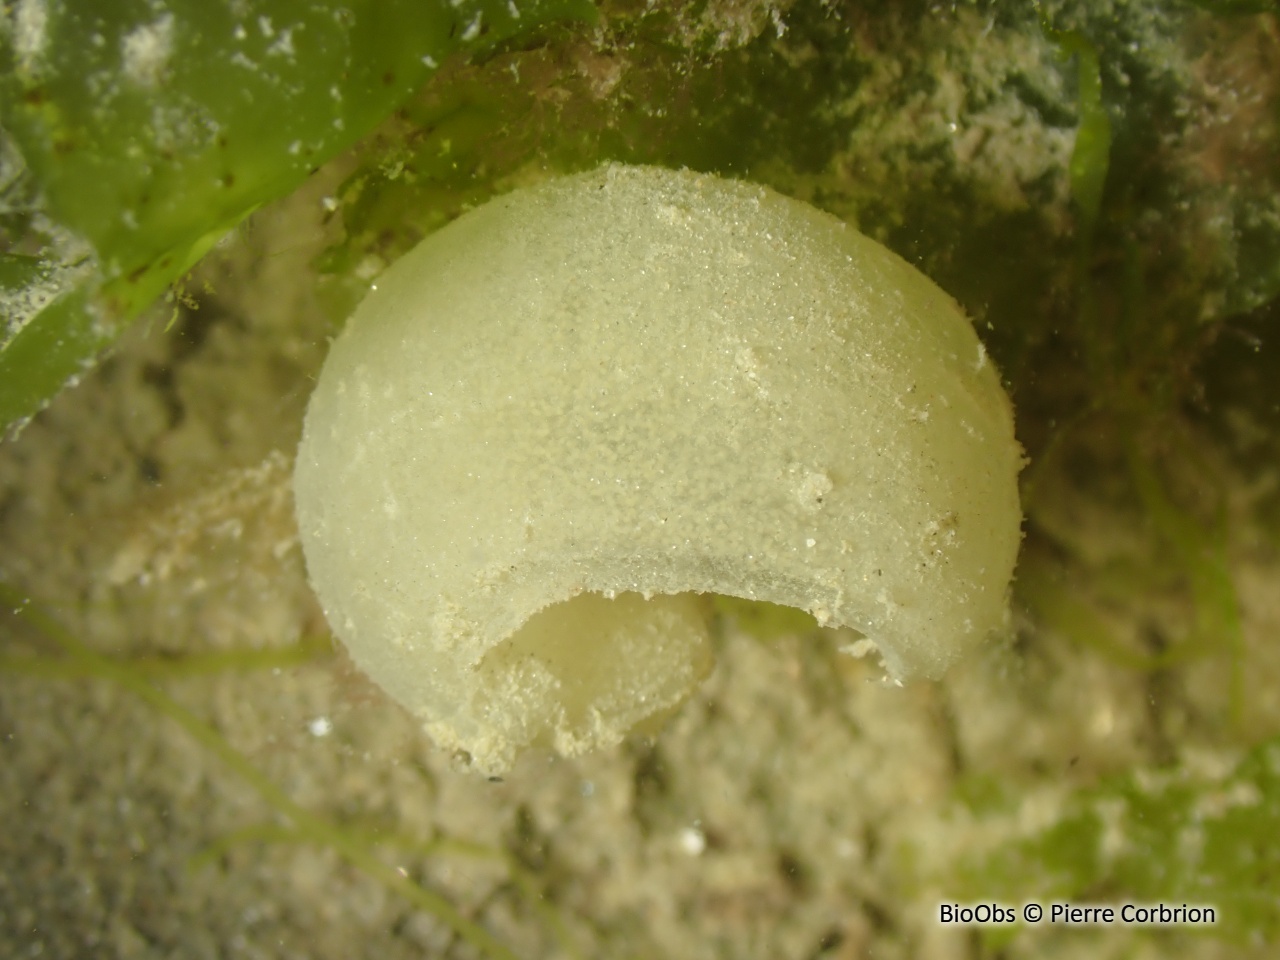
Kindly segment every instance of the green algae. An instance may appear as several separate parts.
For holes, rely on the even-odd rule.
[[[452,54],[487,49],[511,37],[528,35],[550,20],[592,18],[595,10],[584,0],[464,0],[460,3],[370,0],[335,7],[272,1],[255,5],[253,17],[233,4],[175,0],[156,10],[141,1],[112,4],[28,0],[7,13],[0,36],[0,123],[16,144],[48,214],[64,228],[87,240],[95,252],[98,270],[53,306],[5,325],[11,328],[0,343],[0,425],[30,415],[69,378],[90,366],[99,351],[254,209],[295,189],[312,171],[368,133]],[[57,252],[49,249],[41,257],[55,267]]]
[[[1006,897],[1021,903],[1031,890],[1038,900],[1161,902],[1212,905],[1217,909],[1217,924],[1194,933],[1243,944],[1271,942],[1280,930],[1276,877],[1280,867],[1280,738],[1272,737],[1252,748],[1219,775],[1207,776],[1187,768],[1131,772],[1069,796],[1054,824],[1007,843],[991,854],[971,857],[958,865],[953,887],[958,895],[977,898]]]

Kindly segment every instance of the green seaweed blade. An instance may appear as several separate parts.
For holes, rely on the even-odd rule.
[[[22,0],[5,7],[0,20],[0,125],[16,145],[56,222],[88,240],[99,257],[99,272],[87,289],[65,294],[32,318],[6,317],[0,345],[0,426],[29,415],[227,232],[258,206],[293,191],[314,169],[368,133],[423,83],[445,56],[484,49],[558,19],[593,19],[590,0],[358,0],[342,4],[274,0]],[[71,317],[83,308],[93,316]]]

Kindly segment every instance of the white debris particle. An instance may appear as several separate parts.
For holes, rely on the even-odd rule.
[[[978,343],[978,358],[975,366],[975,370],[981,370],[986,366],[988,358],[987,352],[985,347],[982,343]]]
[[[25,73],[33,73],[37,72],[48,45],[48,8],[44,0],[19,0],[14,17],[13,37],[14,51],[19,71]]]
[[[519,9],[513,0],[508,0],[507,4],[507,8],[513,19],[520,19],[520,14]]]
[[[326,736],[332,732],[332,723],[329,718],[321,716],[313,719],[308,723],[308,728],[311,734],[317,738],[321,738]]]
[[[815,511],[821,507],[825,498],[833,488],[833,483],[827,475],[820,471],[806,470],[795,488],[795,497],[806,510]]]
[[[258,25],[260,30],[265,38],[269,39],[274,36],[275,31],[270,17],[264,15],[258,17]]]
[[[770,11],[770,17],[776,32],[776,37],[780,39],[785,35],[787,28],[778,9],[773,7]]]
[[[121,44],[123,73],[132,81],[146,87],[154,87],[159,85],[173,52],[174,19],[172,14],[165,14],[154,22],[137,27],[123,38]]]
[[[678,839],[681,849],[688,855],[692,857],[700,856],[706,850],[706,838],[704,832],[697,825],[684,828],[680,831]]]
[[[483,16],[479,12],[465,29],[461,35],[461,39],[465,42],[469,42],[477,38],[481,34]]]
[[[874,640],[867,638],[862,638],[839,647],[839,651],[856,659],[861,659],[869,655],[877,650],[877,646]]]
[[[431,69],[435,69],[437,66],[437,62],[431,55],[424,55],[421,59],[423,64]]]
[[[151,125],[156,145],[159,149],[177,152],[195,148],[214,142],[219,132],[218,122],[210,117],[202,106],[186,101],[174,103],[157,99],[153,104],[151,114]]]
[[[382,273],[387,267],[387,263],[376,254],[370,253],[363,258],[355,267],[354,274],[359,279],[368,281]],[[377,289],[375,284],[372,289]]]
[[[281,31],[279,36],[273,44],[267,50],[268,55],[279,56],[289,58],[293,58],[295,51],[293,44],[293,38],[294,28],[290,27]]]

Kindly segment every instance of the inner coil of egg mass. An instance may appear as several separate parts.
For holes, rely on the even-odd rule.
[[[1002,625],[1020,531],[1016,478],[1021,459],[1008,400],[967,319],[944,292],[893,253],[829,215],[761,187],[688,172],[612,165],[497,197],[434,234],[386,271],[333,346],[308,411],[295,474],[297,513],[310,576],[333,628],[362,669],[416,715],[441,746],[466,752],[479,770],[500,773],[528,745],[547,744],[567,754],[616,743],[635,725],[676,707],[710,667],[707,627],[696,595],[716,593],[802,608],[826,625],[852,627],[874,642],[891,676],[938,676],[962,652]]]

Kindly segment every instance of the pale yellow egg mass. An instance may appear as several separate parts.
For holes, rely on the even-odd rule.
[[[706,625],[694,594],[712,592],[803,608],[827,625],[852,627],[873,642],[893,677],[937,676],[966,649],[1001,627],[1021,532],[1016,479],[1021,460],[1008,399],[968,320],[945,293],[895,254],[828,214],[762,187],[689,172],[614,165],[499,196],[431,236],[385,272],[335,342],[309,406],[295,476],[298,521],[312,582],[334,629],[360,667],[417,716],[440,745],[466,752],[479,770],[499,773],[525,745],[546,744],[568,754],[618,742],[635,724],[675,707],[703,677],[710,660]]]

